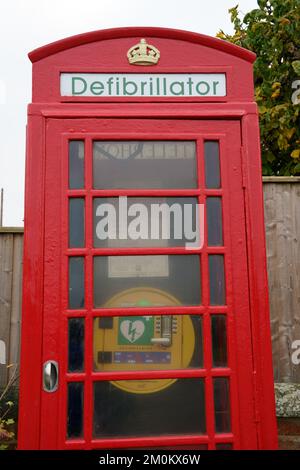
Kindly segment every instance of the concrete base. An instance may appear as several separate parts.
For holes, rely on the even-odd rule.
[[[280,383],[275,383],[276,409],[276,413],[277,417],[291,417],[300,418],[300,384]]]

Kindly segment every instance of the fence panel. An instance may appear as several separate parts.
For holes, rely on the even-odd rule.
[[[21,299],[22,291],[21,287],[22,281],[23,236],[23,229],[18,229],[0,228],[0,347],[0,388],[3,388],[14,373],[15,368],[19,361],[20,337],[21,307]]]
[[[274,377],[276,382],[300,383],[300,364],[292,364],[292,353],[297,351],[293,348],[295,340],[300,340],[300,182],[300,178],[278,178],[275,183],[273,178],[266,178],[264,185],[265,218],[269,287],[273,354]]]

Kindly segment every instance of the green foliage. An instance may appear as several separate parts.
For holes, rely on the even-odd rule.
[[[220,38],[255,52],[257,56],[254,66],[255,96],[259,108],[263,169],[263,175],[300,175],[300,104],[293,104],[291,100],[293,91],[292,84],[295,80],[300,80],[300,0],[258,0],[258,8],[250,11],[241,20],[239,16],[238,5],[229,10],[234,28],[234,35],[228,35],[221,31],[216,35]]]
[[[4,390],[0,394],[0,450],[5,450],[11,447],[15,437],[15,426],[17,410],[15,404],[17,401],[16,389],[14,385],[17,379],[17,365],[13,364],[9,364],[8,368],[13,368],[12,373],[7,385]]]
[[[14,419],[10,418],[6,418],[6,416],[13,404],[12,402],[6,402],[5,404],[6,408],[5,412],[0,417],[0,450],[5,450],[8,448],[8,444],[6,442],[11,440],[14,436],[14,432],[10,430],[11,426],[15,423]]]

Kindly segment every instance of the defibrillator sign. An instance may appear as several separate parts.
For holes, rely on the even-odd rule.
[[[128,345],[132,344],[139,345],[147,345],[151,344],[151,339],[154,335],[154,316],[142,316],[138,317],[119,317],[118,340],[118,345]]]
[[[96,73],[61,73],[60,78],[60,92],[61,96],[118,97],[209,97],[221,97],[226,96],[226,73],[159,74],[118,74]]]

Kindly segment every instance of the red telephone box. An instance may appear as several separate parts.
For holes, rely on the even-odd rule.
[[[258,117],[253,97],[252,64],[256,55],[226,42],[194,33],[160,28],[122,28],[94,32],[68,38],[35,50],[29,56],[33,64],[33,97],[28,111],[23,309],[19,433],[19,449],[107,449],[112,448],[269,449],[277,448],[268,305]],[[191,245],[175,234],[175,218],[189,207],[196,212],[194,228],[202,235]],[[169,236],[156,232],[160,220],[162,224],[174,208],[165,227]],[[145,229],[159,236],[143,236]],[[128,237],[130,229],[141,236]]]

